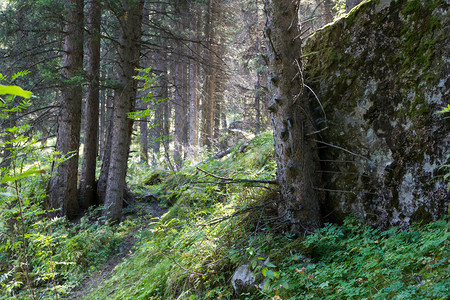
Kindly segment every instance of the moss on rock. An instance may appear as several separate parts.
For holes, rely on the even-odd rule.
[[[336,212],[337,218],[349,212],[354,212],[367,220],[380,225],[408,225],[413,219],[434,220],[444,215],[449,200],[444,183],[431,183],[439,165],[445,162],[446,152],[450,144],[450,122],[445,122],[437,112],[446,104],[450,82],[448,78],[449,62],[448,51],[449,5],[444,0],[397,0],[374,0],[365,2],[347,16],[318,31],[305,43],[304,52],[307,56],[306,71],[306,82],[318,95],[326,111],[328,129],[321,133],[324,141],[339,147],[329,147],[320,150],[325,188],[329,191],[324,210]],[[320,120],[324,118],[319,109],[316,117]],[[317,100],[311,95],[311,104],[316,106]]]

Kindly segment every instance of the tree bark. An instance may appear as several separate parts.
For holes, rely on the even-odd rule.
[[[87,89],[86,100],[85,105],[84,142],[82,166],[79,185],[79,203],[81,209],[86,209],[94,203],[96,194],[95,185],[95,180],[96,160],[98,152],[99,112],[99,96],[100,62],[100,36],[101,14],[101,8],[99,0],[88,0],[88,10],[87,21],[89,36],[87,46],[87,52],[88,56],[87,63],[87,75],[89,82]]]
[[[260,76],[260,72],[258,71],[256,77],[257,75],[257,79],[255,85],[255,91],[256,89],[255,98],[255,112],[256,110],[255,123],[256,123],[255,132],[257,134],[259,134],[261,130],[261,96],[262,92],[261,91]]]
[[[281,189],[282,200],[279,205],[279,213],[285,217],[290,223],[292,232],[299,233],[312,230],[320,225],[320,213],[319,209],[320,195],[315,189],[321,186],[318,155],[316,146],[311,135],[315,130],[309,105],[308,99],[302,95],[303,85],[303,74],[301,58],[302,54],[301,48],[300,31],[298,24],[298,8],[299,2],[288,0],[265,0],[266,24],[265,33],[267,40],[267,44],[269,64],[269,89],[271,96],[268,109],[271,111],[277,167],[277,180]]]
[[[188,70],[189,64],[187,59],[183,57],[182,64],[183,68],[182,69],[182,114],[183,121],[182,128],[182,134],[183,156],[183,160],[185,160],[187,156],[188,152],[187,146],[188,146],[189,123],[188,117],[189,107],[189,83]]]
[[[111,95],[108,95],[107,100],[107,107],[106,111],[107,119],[106,123],[108,124],[105,131],[105,146],[103,150],[102,159],[102,164],[100,173],[99,178],[97,182],[97,195],[99,204],[105,204],[105,196],[106,192],[109,169],[111,154],[111,147],[113,120],[112,115],[114,102],[118,102],[113,99],[119,96],[119,92],[113,91]]]
[[[107,95],[106,91],[102,91],[100,94],[100,101],[99,122],[99,135],[98,156],[100,161],[104,160],[103,159],[103,154],[105,146],[106,120],[106,99]]]
[[[174,113],[174,151],[173,156],[176,163],[177,168],[181,168],[182,162],[182,158],[183,132],[183,126],[184,122],[183,111],[182,86],[182,75],[183,67],[180,61],[177,61],[175,67],[174,82],[175,86]],[[176,58],[180,60],[180,57]]]
[[[149,150],[148,143],[148,117],[145,117],[140,120],[139,124],[140,130],[140,151],[139,149],[140,161],[141,163],[148,164],[148,154]],[[148,108],[148,103],[144,102],[141,98],[140,103],[140,109],[145,110]]]
[[[158,34],[156,40],[159,46],[155,52],[155,61],[154,70],[159,76],[157,80],[158,84],[155,90],[154,96],[155,98],[155,113],[153,121],[153,127],[151,131],[153,141],[152,145],[153,153],[152,163],[155,167],[157,163],[157,157],[159,156],[161,147],[161,138],[169,135],[164,132],[165,127],[169,125],[169,120],[165,126],[165,118],[166,116],[165,111],[169,109],[168,107],[169,103],[167,100],[168,96],[168,81],[167,77],[168,69],[168,63],[167,58],[168,54],[166,50],[167,46],[167,35],[165,31],[160,29],[163,26],[163,18],[166,14],[166,9],[165,4],[160,3],[155,5],[156,9],[158,13],[155,17],[155,21],[156,25],[159,29],[157,30]]]
[[[174,151],[173,155],[177,168],[180,169],[182,165],[183,146],[186,139],[186,108],[185,81],[185,63],[182,54],[182,46],[181,41],[177,40],[175,42],[175,69],[174,76],[175,94],[174,107],[175,111],[174,144]],[[178,0],[175,4],[175,10],[177,25],[177,32],[182,33],[184,29],[182,21],[183,21],[184,12],[187,8],[185,1]]]
[[[167,96],[168,98],[167,77],[167,61],[162,53],[158,53],[156,57],[158,62],[157,64],[158,72],[160,72],[160,76],[158,79],[158,87],[155,94],[155,113],[153,123],[152,133],[153,143],[153,157],[152,161],[153,165],[156,165],[157,157],[159,155],[161,147],[161,139],[164,135],[163,131],[164,127],[164,110],[168,105]]]
[[[54,176],[50,179],[49,186],[49,203],[50,207],[59,210],[58,214],[73,218],[78,215],[79,211],[77,196],[78,155],[80,140],[80,134],[82,91],[80,76],[83,66],[83,31],[84,17],[83,12],[84,4],[84,0],[66,0],[66,7],[70,7],[66,17],[63,59],[62,79],[66,81],[61,91],[62,96],[58,118],[58,126],[56,147],[56,151],[62,153],[58,157],[72,155],[72,157],[59,164],[55,163],[52,170]]]
[[[198,138],[198,96],[197,92],[198,78],[197,70],[198,72],[197,62],[193,58],[196,54],[196,44],[192,41],[197,38],[197,20],[198,16],[196,16],[197,10],[195,10],[195,3],[191,1],[190,20],[190,24],[189,24],[191,32],[190,37],[191,41],[189,45],[191,57],[189,60],[189,106],[188,110],[189,126],[189,131],[188,135],[189,139],[188,144],[188,156],[193,157],[197,154]]]
[[[115,98],[113,117],[113,121],[111,145],[111,152],[105,196],[105,204],[104,215],[113,222],[120,222],[122,213],[123,197],[123,193],[126,185],[125,181],[131,135],[132,124],[132,120],[127,117],[127,113],[133,111],[136,98],[137,83],[133,78],[136,74],[135,69],[139,66],[141,35],[143,1],[137,2],[133,0],[120,0],[121,10],[118,16],[119,22],[119,37],[118,41],[119,45],[118,53],[119,59],[118,78],[118,82],[120,86],[120,96]]]
[[[214,89],[213,95],[214,99],[213,126],[213,145],[216,146],[221,135],[221,126],[223,119],[226,119],[224,105],[224,92],[227,78],[223,69],[219,69],[220,61],[225,56],[225,41],[226,33],[218,22],[214,29],[214,34],[213,47],[214,51],[212,60],[214,63],[213,69]],[[213,19],[217,21],[222,19],[223,13],[223,9],[221,1],[216,0],[213,9]]]
[[[213,16],[212,18],[213,10],[214,0],[209,0],[207,5],[208,5],[206,12],[205,33],[206,42],[208,47],[205,51],[204,56],[204,60],[208,62],[209,64],[205,66],[205,81],[203,91],[202,116],[202,132],[201,137],[202,141],[202,145],[207,147],[210,150],[212,146],[213,127],[214,87],[214,75],[213,70],[214,60],[213,62],[214,57],[211,53],[213,45],[214,38],[213,37]]]

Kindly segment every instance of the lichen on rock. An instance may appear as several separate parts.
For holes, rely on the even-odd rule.
[[[436,112],[448,104],[450,83],[449,76],[449,5],[444,0],[397,0],[372,0],[362,4],[348,15],[318,31],[306,41],[303,50],[307,57],[305,81],[316,93],[325,109],[326,121],[321,109],[316,109],[318,127],[329,127],[321,133],[322,141],[338,147],[321,147],[320,154],[324,187],[327,191],[327,197],[322,207],[338,220],[351,211],[369,222],[383,226],[396,225],[408,225],[413,221],[433,221],[445,215],[449,199],[445,184],[435,179],[439,172],[438,167],[446,162],[450,143],[450,123]],[[311,93],[311,105],[318,105],[315,97]]]

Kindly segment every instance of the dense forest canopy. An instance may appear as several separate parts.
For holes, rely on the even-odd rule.
[[[26,119],[12,118],[23,123],[32,122],[31,133],[46,143],[55,144],[55,150],[65,156],[71,153],[72,157],[53,166],[49,189],[48,205],[59,213],[73,219],[93,204],[102,203],[108,207],[105,212],[111,219],[120,220],[128,157],[133,135],[139,136],[139,158],[144,163],[151,163],[155,166],[168,163],[174,170],[180,169],[185,161],[199,161],[204,154],[223,151],[233,146],[242,134],[242,130],[256,134],[270,128],[270,117],[268,113],[267,57],[264,35],[264,6],[270,6],[260,1],[162,1],[158,2],[138,1],[3,1],[2,6],[2,74],[28,73],[12,82],[33,91],[32,113],[26,113]],[[338,15],[342,4],[329,1],[304,3],[288,9],[301,13],[302,18],[294,28],[299,28],[301,21],[305,24],[298,41]],[[95,177],[96,158],[102,162],[99,178]],[[81,171],[77,171],[79,158],[82,162]]]
[[[377,245],[381,238],[387,251],[397,251],[395,244],[409,240],[363,226],[363,222],[384,230],[394,225],[406,228],[416,222],[431,223],[445,218],[449,204],[449,174],[448,69],[448,2],[440,0],[369,0],[188,0],[4,0],[0,2],[0,173],[0,228],[0,282],[7,296],[57,298],[75,291],[74,286],[92,265],[99,266],[111,253],[126,253],[136,240],[132,264],[150,254],[160,269],[175,268],[177,273],[157,289],[149,282],[141,297],[192,299],[222,297],[221,285],[225,297],[282,299],[308,292],[318,298],[329,296],[328,286],[343,284],[319,277],[311,263],[314,258],[328,276],[333,254],[338,262],[355,249],[359,254],[366,239]],[[401,285],[418,292],[446,298],[444,269],[448,261],[448,230],[446,221],[417,229],[417,249],[407,247],[409,252],[427,259],[411,276],[402,277]],[[350,263],[363,270],[340,298],[379,293],[379,297],[390,297],[401,288],[383,275],[372,277],[365,273],[364,262],[356,260]],[[368,261],[377,255],[375,245],[367,251]],[[289,292],[297,279],[301,292]],[[439,249],[433,256],[427,249]],[[96,297],[105,298],[100,289]],[[292,260],[284,260],[288,251]]]

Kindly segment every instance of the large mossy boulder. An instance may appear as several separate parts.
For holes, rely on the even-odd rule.
[[[353,10],[346,16],[316,32],[305,44],[306,67],[305,76],[307,85],[317,94],[318,99],[306,89],[316,107],[315,111],[319,128],[329,127],[321,132],[320,154],[326,199],[323,205],[325,212],[339,219],[352,211],[370,223],[383,226],[398,225],[408,225],[414,221],[431,221],[443,217],[447,211],[449,196],[444,182],[437,177],[440,173],[439,166],[448,162],[450,139],[450,121],[437,112],[449,103],[449,61],[449,6],[445,0],[374,0],[365,2]],[[319,99],[324,109],[317,105]]]

